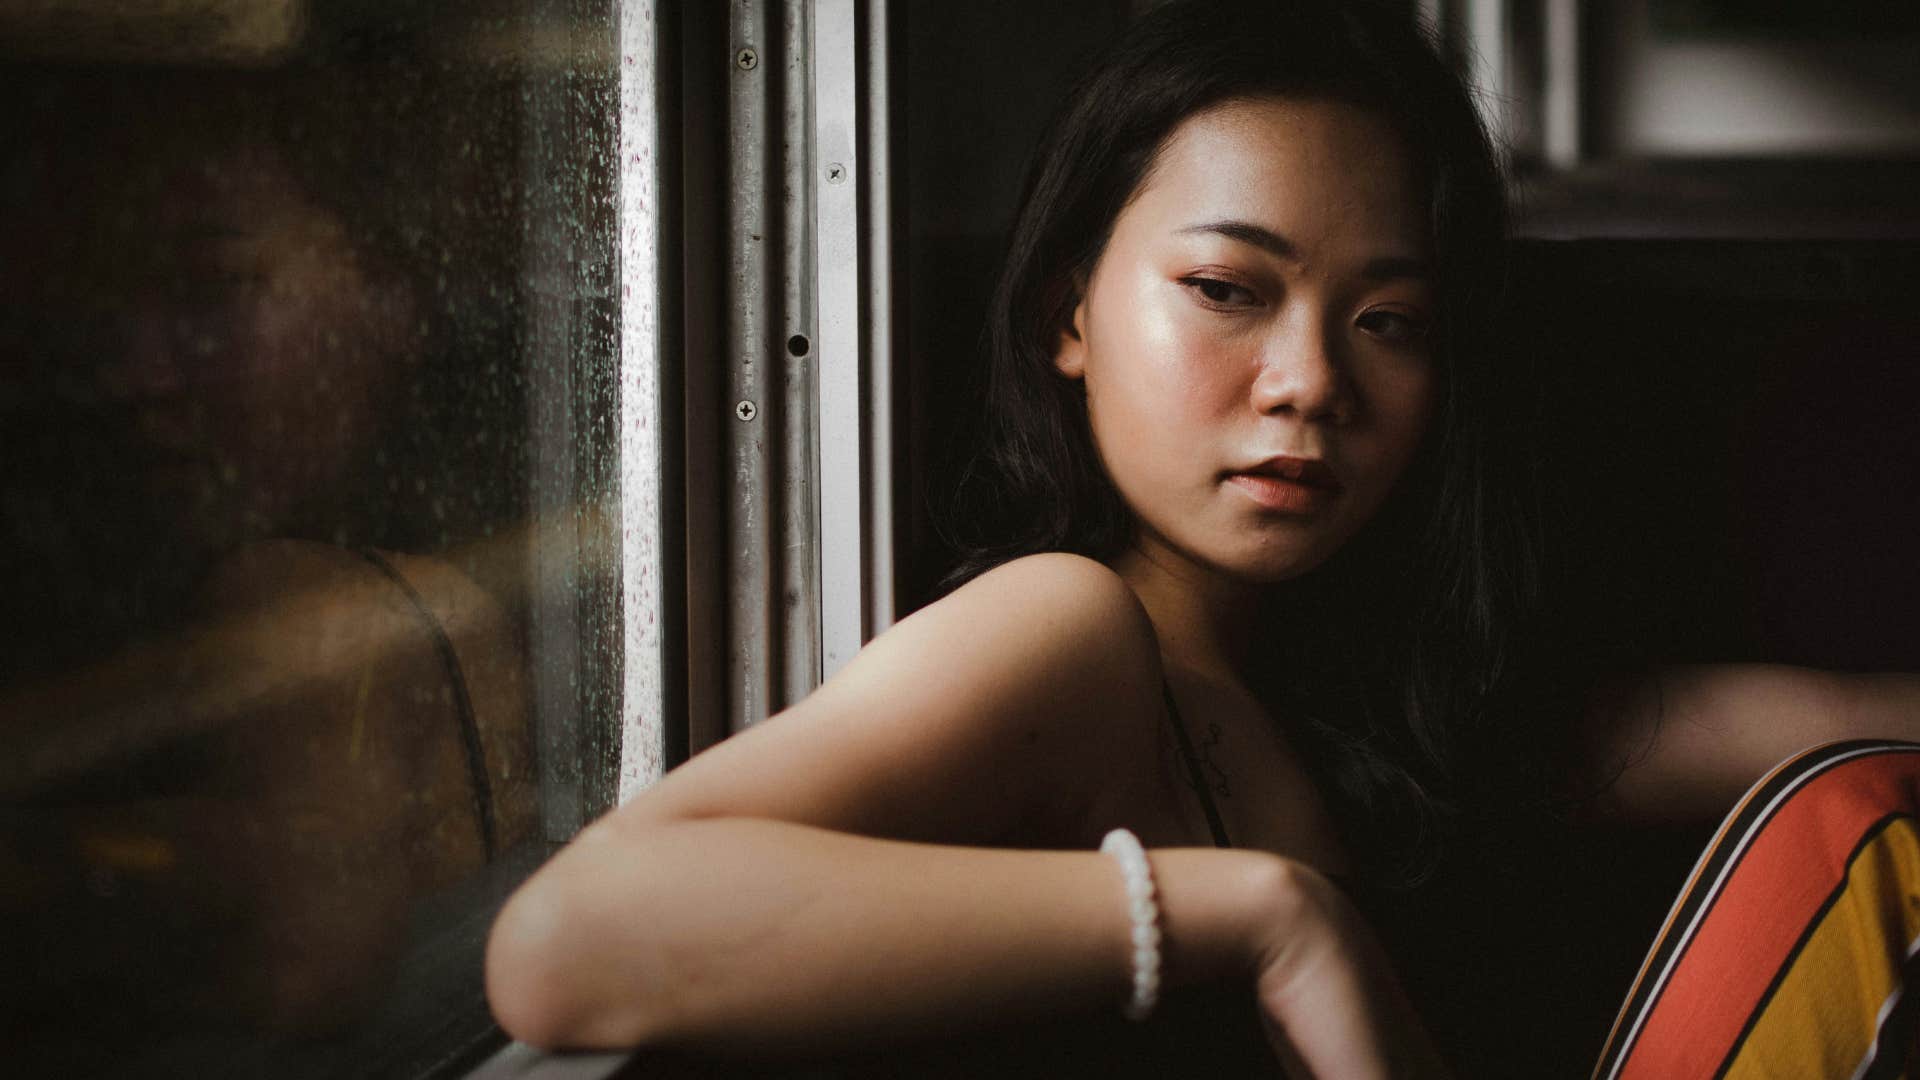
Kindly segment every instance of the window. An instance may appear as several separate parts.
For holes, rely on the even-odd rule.
[[[0,462],[0,932],[11,977],[0,982],[12,1073],[26,1075],[410,1075],[479,1055],[495,1039],[480,996],[480,948],[493,909],[515,881],[616,797],[619,727],[636,667],[623,629],[649,613],[619,595],[638,564],[622,550],[622,463],[619,418],[647,403],[623,391],[617,242],[620,81],[613,0],[491,0],[389,4],[262,0],[48,0],[0,6],[7,139],[0,146]]]
[[[1920,16],[1911,5],[1858,2],[1823,4],[1721,0],[1632,0],[1584,5],[1572,0],[1423,0],[1421,8],[1436,21],[1479,86],[1488,121],[1513,151],[1522,234],[1551,240],[1602,237],[1866,239],[1913,235],[1920,217],[1912,195],[1920,145]]]

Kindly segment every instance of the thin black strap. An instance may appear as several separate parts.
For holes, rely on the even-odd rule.
[[[377,568],[404,593],[429,631],[437,654],[451,682],[462,742],[465,752],[481,839],[486,859],[491,863],[496,851],[495,820],[484,753],[465,679],[454,648],[439,621],[409,581],[386,559],[372,548],[357,548],[356,552]]]
[[[1232,846],[1223,822],[1208,785],[1173,695],[1170,684],[1163,682],[1163,693],[1172,725],[1179,743],[1180,752],[1189,770],[1191,782],[1201,800],[1213,839],[1217,847],[1227,848]]]

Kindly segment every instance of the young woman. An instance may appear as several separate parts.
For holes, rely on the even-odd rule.
[[[1874,722],[1871,708],[1913,688],[1879,683],[1874,695],[1821,675],[1776,669],[1700,669],[1613,690],[1583,736],[1509,704],[1531,556],[1492,406],[1497,352],[1488,346],[1504,205],[1499,172],[1467,95],[1398,6],[1332,0],[1235,5],[1175,1],[1142,19],[1079,87],[1037,157],[991,316],[987,431],[962,493],[973,527],[951,593],[896,625],[807,701],[693,760],[584,832],[508,903],[489,944],[488,991],[511,1034],[544,1046],[689,1046],[778,1055],[925,1036],[1000,1021],[1142,1006],[1140,932],[1103,836],[1124,827],[1147,847],[1166,1009],[1197,1000],[1201,1044],[1222,990],[1256,1005],[1273,1056],[1302,1077],[1429,1075],[1442,1068],[1357,909],[1376,888],[1414,877],[1472,817],[1466,792],[1529,800],[1615,774],[1605,806],[1626,815],[1716,814],[1771,763],[1809,743]]]

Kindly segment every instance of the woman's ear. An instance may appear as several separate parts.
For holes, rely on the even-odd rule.
[[[1084,377],[1085,356],[1087,348],[1084,333],[1085,291],[1082,286],[1077,295],[1069,319],[1059,330],[1053,358],[1055,368],[1062,376],[1076,381]]]

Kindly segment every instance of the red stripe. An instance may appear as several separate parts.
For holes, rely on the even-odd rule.
[[[1620,1075],[1621,1080],[1672,1080],[1713,1077],[1810,920],[1846,875],[1845,860],[1866,830],[1891,811],[1920,806],[1920,754],[1871,754],[1833,767],[1798,789],[1767,821],[1730,876],[1712,909],[1701,923],[1646,1022]]]

